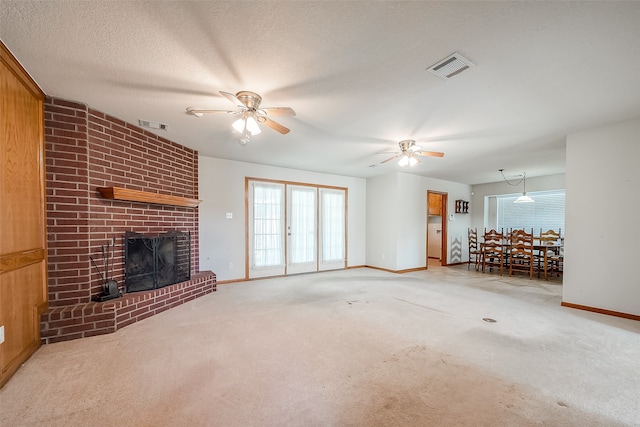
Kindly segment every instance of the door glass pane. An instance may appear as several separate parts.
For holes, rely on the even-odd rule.
[[[322,190],[322,214],[321,218],[322,224],[322,262],[339,261],[344,260],[345,256],[345,200],[344,191]]]
[[[310,188],[292,187],[291,193],[290,231],[290,264],[297,264],[315,262],[316,242],[316,192],[315,188]]]
[[[266,183],[255,183],[253,194],[254,249],[253,260],[254,267],[271,267],[282,266],[284,262],[283,249],[283,239],[282,226],[283,222],[282,211],[283,191],[282,186],[274,185]]]

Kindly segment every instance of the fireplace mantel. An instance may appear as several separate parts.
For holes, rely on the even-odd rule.
[[[98,187],[97,189],[103,198],[109,199],[148,203],[155,204],[188,207],[197,207],[202,200],[154,193],[143,191],[127,189],[119,187]]]

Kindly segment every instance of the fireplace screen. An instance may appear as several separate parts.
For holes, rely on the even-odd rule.
[[[125,283],[127,292],[133,292],[150,290],[189,280],[191,267],[190,234],[176,231],[172,231],[155,237],[147,236],[133,232],[126,232],[125,239]]]

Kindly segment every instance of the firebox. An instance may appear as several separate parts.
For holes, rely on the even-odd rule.
[[[149,236],[133,232],[127,231],[125,235],[125,283],[127,293],[150,290],[189,280],[191,275],[191,262],[190,233],[172,231],[156,236]]]

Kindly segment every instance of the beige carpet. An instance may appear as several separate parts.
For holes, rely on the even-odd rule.
[[[1,426],[456,426],[597,426],[640,425],[640,323],[561,307],[561,283],[468,272],[465,267],[435,268],[399,275],[367,268],[220,285],[217,292],[108,335],[42,346],[0,392]]]

